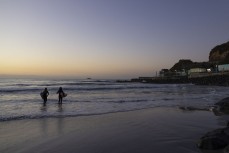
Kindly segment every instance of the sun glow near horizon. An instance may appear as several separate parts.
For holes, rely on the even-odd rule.
[[[42,51],[38,51],[34,52],[26,50],[20,51],[8,51],[1,57],[0,66],[1,74],[16,75],[33,75],[56,76],[73,76],[84,77],[88,76],[93,77],[93,76],[100,77],[119,77],[123,76],[136,77],[136,75],[141,75],[142,73],[146,73],[152,69],[151,65],[143,67],[142,64],[137,64],[134,68],[133,66],[137,59],[125,59],[125,57],[119,56],[121,57],[114,58],[108,56],[104,56],[98,55],[97,57],[93,56],[83,55],[88,57],[79,56],[71,54],[72,55],[64,55],[69,53],[63,51],[60,53],[53,51],[54,52]],[[128,75],[129,72],[132,75]],[[118,61],[114,61],[117,59],[118,58]]]

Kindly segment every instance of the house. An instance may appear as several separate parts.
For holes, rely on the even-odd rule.
[[[188,70],[188,76],[191,77],[199,77],[203,75],[206,75],[207,71],[208,72],[206,68],[190,68],[192,69]]]
[[[220,65],[216,66],[218,67],[218,72],[222,72],[229,71],[229,64],[222,64],[224,65]]]
[[[170,73],[169,69],[161,69],[163,70],[159,71],[159,77],[168,77]]]

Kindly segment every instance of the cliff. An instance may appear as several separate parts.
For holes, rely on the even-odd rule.
[[[229,42],[225,42],[227,43],[224,43],[215,47],[210,51],[209,58],[209,62],[213,62],[224,63],[228,63],[229,61]]]

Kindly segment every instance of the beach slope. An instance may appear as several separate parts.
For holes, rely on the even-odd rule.
[[[49,152],[62,153],[66,152],[69,153],[109,153],[150,153],[154,152],[158,153],[162,153],[166,152],[173,153],[183,152],[188,153],[200,152],[196,145],[200,137],[208,131],[222,127],[219,123],[221,122],[218,117],[214,116],[212,112],[202,111],[183,111],[176,108],[151,108],[153,109],[148,109],[125,112],[114,113],[99,115],[73,117],[59,118],[27,119],[28,120],[9,121],[0,123],[0,133],[1,137],[0,142],[0,152],[3,153],[51,153]]]

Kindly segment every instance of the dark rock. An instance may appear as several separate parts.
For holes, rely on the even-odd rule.
[[[206,134],[201,138],[199,144],[198,142],[198,146],[200,149],[213,150],[224,149],[224,153],[225,151],[225,149],[223,148],[227,147],[226,151],[227,149],[228,151],[229,139],[229,123],[227,123],[227,127],[225,128],[213,130],[214,131],[209,132]],[[220,115],[227,114],[229,113],[229,97],[225,98],[216,103],[215,102],[215,106],[213,110],[213,111],[216,115]]]
[[[227,126],[226,128],[214,130],[210,132],[209,132],[203,136],[200,140],[199,144],[198,142],[198,147],[201,149],[212,150],[216,150],[225,148],[228,144],[229,146],[229,129]]]
[[[229,146],[227,146],[224,150],[224,152],[222,153],[229,153]]]
[[[216,103],[215,104],[215,105],[222,106],[228,103],[229,105],[229,97],[227,97],[223,99]]]
[[[229,97],[225,98],[220,101],[216,103],[215,104],[216,108],[215,106],[215,110],[217,110],[225,113],[229,113]]]
[[[208,108],[199,108],[190,106],[184,107],[185,106],[181,106],[178,108],[184,111],[210,111],[210,109]]]

